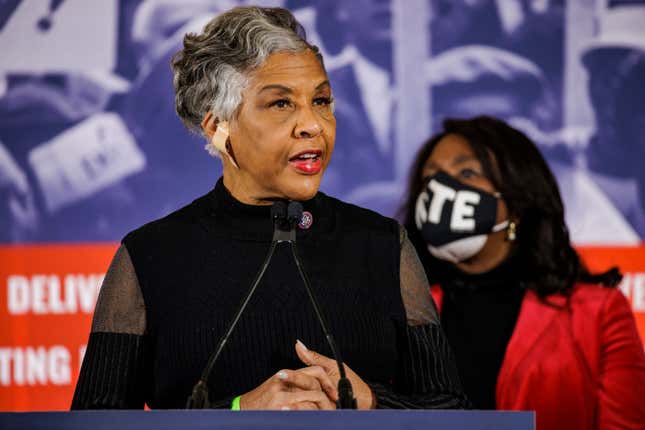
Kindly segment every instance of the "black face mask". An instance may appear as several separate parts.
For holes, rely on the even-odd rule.
[[[468,259],[478,253],[486,243],[487,235],[493,232],[499,231],[507,227],[508,220],[496,225],[498,195],[494,195],[473,187],[464,184],[442,171],[438,173],[426,179],[425,185],[417,200],[415,212],[415,223],[428,245],[428,249],[435,257],[455,263]]]

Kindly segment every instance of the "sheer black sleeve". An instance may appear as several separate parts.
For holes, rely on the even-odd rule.
[[[121,244],[114,257],[102,285],[95,309],[91,332],[72,403],[71,409],[143,409],[147,390],[151,388],[150,367],[148,361],[148,340],[145,333],[146,326],[144,302],[137,278],[127,249]]]
[[[428,281],[421,263],[403,227],[401,227],[401,250],[400,273],[401,296],[406,311],[407,323],[398,328],[398,346],[400,357],[399,372],[393,386],[367,382],[377,398],[376,407],[384,409],[395,408],[418,409],[441,408],[467,408],[469,404],[461,387],[453,355],[440,325],[437,310],[430,294]]]

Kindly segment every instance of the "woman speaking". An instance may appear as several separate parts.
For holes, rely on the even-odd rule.
[[[185,207],[126,235],[107,273],[98,299],[87,349],[72,405],[73,409],[126,408],[182,408],[251,283],[271,243],[273,230],[270,207],[277,201],[300,201],[306,210],[297,227],[296,237],[304,266],[316,297],[342,352],[358,408],[462,408],[466,403],[427,285],[425,273],[402,227],[395,221],[334,199],[318,191],[321,178],[332,157],[335,140],[332,88],[317,49],[306,41],[301,27],[288,10],[277,8],[239,7],[214,18],[201,33],[186,35],[183,48],[172,61],[177,113],[190,130],[202,133],[208,140],[207,150],[223,159],[223,175],[212,191]],[[241,409],[334,409],[339,373],[288,247],[277,247],[271,262],[208,380],[209,407]]]

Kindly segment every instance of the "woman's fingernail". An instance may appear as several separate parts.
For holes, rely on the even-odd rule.
[[[280,409],[286,411],[291,409],[287,406],[284,406]]]
[[[280,379],[285,380],[283,379],[288,379],[288,375],[287,373],[283,371],[279,371],[277,374],[277,377]]]
[[[306,350],[308,350],[308,348],[304,345],[305,344],[298,339],[297,340],[297,343],[303,348]]]

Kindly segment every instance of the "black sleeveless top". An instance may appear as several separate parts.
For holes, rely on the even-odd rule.
[[[111,266],[98,302],[93,328],[73,404],[73,408],[141,407],[144,401],[152,408],[182,408],[208,360],[263,261],[271,242],[273,227],[268,206],[243,205],[228,193],[221,179],[213,191],[184,208],[127,234],[118,254],[125,263]],[[401,287],[402,235],[397,222],[319,193],[302,205],[314,216],[311,228],[297,230],[297,247],[313,289],[345,361],[375,391],[380,407],[458,407],[466,404],[431,300],[420,298],[426,317],[412,328],[409,322],[412,311],[407,309]],[[215,407],[227,407],[231,398],[251,390],[282,368],[296,369],[304,366],[296,356],[294,346],[297,339],[324,355],[332,356],[287,246],[279,243],[268,270],[215,367],[208,389]],[[100,370],[106,354],[117,355],[116,370]],[[410,345],[411,340],[434,346],[419,359],[418,346]],[[121,286],[126,278],[135,278],[129,287]],[[121,314],[128,323],[118,322]]]
[[[148,333],[160,341],[153,345],[155,385],[153,397],[161,404],[169,404],[177,391],[189,393],[262,263],[269,247],[273,230],[269,206],[250,206],[241,204],[228,194],[220,181],[215,191],[184,210],[129,234],[124,241],[136,270],[147,311]],[[366,380],[385,383],[394,378],[397,357],[395,327],[406,322],[398,281],[400,251],[398,225],[393,221],[320,194],[303,206],[314,216],[311,229],[297,231],[297,245],[313,289],[346,361]],[[310,303],[287,244],[281,244],[277,249],[265,275],[215,369],[210,389],[213,398],[249,391],[280,369],[303,367],[295,354],[294,345],[298,338],[309,347],[329,356],[330,352]],[[360,351],[372,351],[369,356]]]

